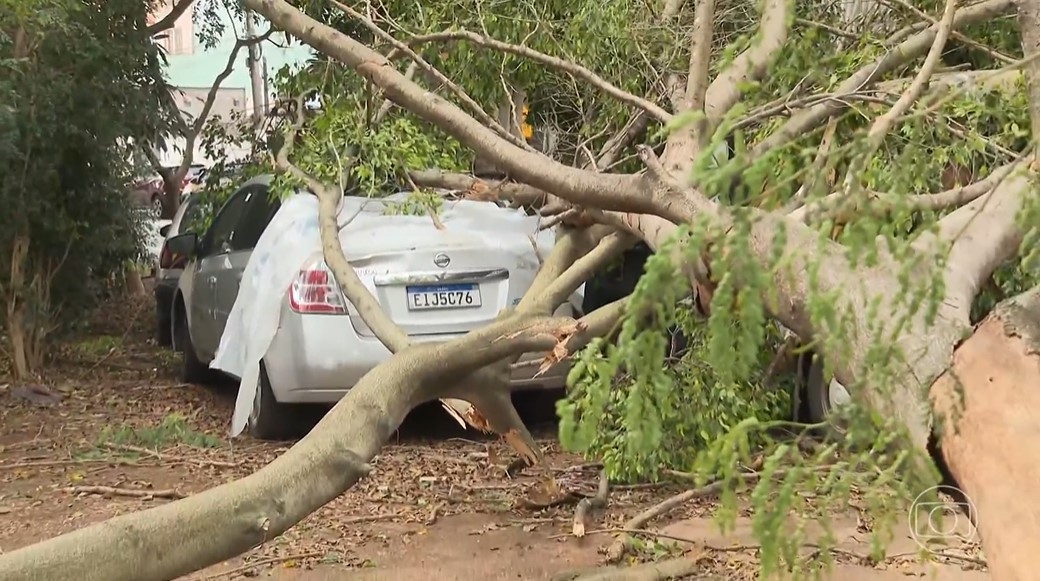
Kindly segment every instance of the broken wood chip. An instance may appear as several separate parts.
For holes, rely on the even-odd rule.
[[[492,429],[488,421],[475,407],[471,407],[469,411],[464,416],[467,422],[476,429],[486,433],[491,433]]]
[[[440,402],[443,408],[447,411],[449,415],[457,421],[463,429],[467,429],[467,423],[461,412],[455,408],[450,402],[455,402],[461,400],[451,400],[441,399]],[[467,407],[469,404],[463,401]]]
[[[514,428],[506,432],[503,437],[512,449],[513,448],[528,466],[533,466],[541,460],[541,454],[539,450],[532,449],[523,436]]]
[[[477,179],[463,192],[463,199],[478,201],[490,201],[497,202],[499,199],[498,193],[500,188],[493,188],[489,186],[487,182]]]
[[[580,320],[558,329],[553,332],[553,336],[556,338],[557,342],[551,351],[546,355],[534,377],[538,377],[544,374],[555,365],[561,362],[570,355],[570,350],[568,344],[571,338],[578,333],[587,329],[587,324]]]

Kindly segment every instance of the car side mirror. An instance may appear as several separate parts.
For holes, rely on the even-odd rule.
[[[187,232],[172,237],[166,241],[166,247],[171,254],[173,260],[183,259],[187,259],[197,254],[199,240],[197,234],[192,232]]]

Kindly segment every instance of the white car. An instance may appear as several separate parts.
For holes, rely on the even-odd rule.
[[[232,433],[245,429],[256,438],[283,438],[298,434],[297,403],[334,404],[367,372],[391,355],[340,291],[322,259],[317,222],[317,199],[309,194],[297,194],[282,202],[268,195],[269,175],[248,181],[224,204],[201,239],[191,232],[167,239],[167,249],[191,256],[177,287],[172,316],[174,347],[184,352],[183,379],[190,382],[204,381],[214,368],[241,380]],[[339,213],[341,243],[356,272],[388,315],[416,341],[444,341],[493,322],[501,310],[517,303],[532,282],[542,256],[551,250],[555,234],[538,230],[538,218],[488,202],[446,201],[435,222],[430,216],[390,215],[386,209],[408,197],[403,193],[380,200],[345,196]],[[518,389],[563,387],[568,366],[562,364],[535,378],[537,366],[525,366],[514,371],[513,386]],[[571,315],[571,302],[556,312]]]

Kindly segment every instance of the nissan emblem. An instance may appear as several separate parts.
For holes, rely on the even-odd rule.
[[[442,253],[438,253],[434,258],[434,264],[439,267],[443,268],[447,267],[450,263],[450,258],[446,254]]]

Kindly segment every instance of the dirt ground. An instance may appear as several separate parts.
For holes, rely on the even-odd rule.
[[[151,339],[154,307],[150,299],[102,310],[80,337],[68,340],[39,384],[24,385],[0,379],[0,552],[7,552],[121,514],[148,508],[251,473],[272,460],[289,445],[255,441],[245,437],[230,442],[225,433],[233,406],[234,385],[210,387],[177,384],[178,356],[155,346]],[[603,549],[614,540],[609,531],[658,502],[683,490],[679,485],[631,486],[612,490],[606,510],[595,514],[586,537],[571,536],[574,503],[530,509],[545,481],[527,473],[510,479],[503,467],[514,458],[503,443],[463,431],[434,406],[417,410],[374,463],[374,474],[282,536],[240,557],[184,578],[196,580],[266,578],[294,581],[405,579],[422,577],[438,580],[548,579],[567,571],[603,565]],[[663,558],[687,554],[699,563],[698,579],[755,579],[756,551],[747,519],[739,519],[736,530],[722,536],[711,520],[712,499],[706,497],[655,521],[649,552]],[[976,546],[962,547],[929,566],[916,563],[916,544],[898,533],[885,561],[870,563],[868,538],[854,514],[834,525],[838,544],[832,578],[850,581],[930,576],[930,569],[942,580],[988,579]],[[598,467],[557,449],[550,396],[526,397],[519,402],[546,452],[556,484],[576,495],[595,493]],[[129,489],[144,496],[124,496]]]

